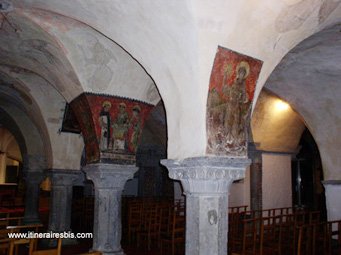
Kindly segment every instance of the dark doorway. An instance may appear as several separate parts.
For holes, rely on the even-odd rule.
[[[293,201],[294,207],[301,207],[310,210],[317,210],[321,212],[322,219],[326,219],[326,212],[324,188],[322,184],[323,178],[323,171],[319,151],[315,140],[307,128],[302,135],[299,146],[300,148],[299,152],[294,160],[293,159],[292,166]]]

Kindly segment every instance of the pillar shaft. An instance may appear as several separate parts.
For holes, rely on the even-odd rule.
[[[92,180],[94,184],[95,194],[94,222],[93,245],[93,250],[102,252],[103,255],[114,254],[120,255],[124,254],[121,247],[121,197],[122,191],[127,180],[132,178],[134,173],[137,171],[137,167],[130,165],[119,165],[99,163],[97,164],[91,164],[84,167],[84,172],[85,170],[88,179]]]
[[[71,230],[71,217],[72,201],[73,185],[76,180],[80,177],[81,173],[80,171],[70,170],[52,169],[49,174],[51,178],[52,184],[51,197],[50,210],[49,227],[48,227],[50,231],[58,232],[69,231]]]
[[[169,175],[171,179],[180,180],[184,189],[186,197],[186,255],[205,255],[209,254],[220,255],[227,255],[228,212],[228,194],[230,186],[233,181],[244,177],[246,167],[251,163],[248,159],[219,157],[199,157],[197,158],[191,158],[180,161],[170,160],[162,160],[161,163],[167,167],[169,171]]]
[[[25,199],[25,205],[24,222],[25,224],[40,223],[39,214],[39,204],[40,184],[44,178],[44,174],[41,172],[26,172],[25,175],[26,192]]]
[[[250,184],[251,210],[255,210],[258,211],[262,210],[262,152],[256,149],[256,144],[254,143],[249,143],[249,148],[248,155],[252,162],[250,166]]]

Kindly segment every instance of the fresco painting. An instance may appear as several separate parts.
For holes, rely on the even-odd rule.
[[[92,145],[86,145],[86,150],[90,150],[97,155],[95,161],[93,155],[89,155],[86,151],[87,159],[92,160],[90,162],[107,160],[122,161],[135,161],[135,155],[141,135],[144,123],[150,112],[154,106],[140,101],[124,98],[105,95],[99,95],[90,93],[86,93],[79,97],[76,101],[86,101],[88,107],[82,107],[88,109],[87,115],[81,115],[77,118],[81,124],[83,136],[96,137],[96,146]],[[73,107],[75,113],[85,111],[77,109],[80,107]],[[91,124],[88,123],[89,115]],[[77,104],[73,103],[73,105],[80,105],[80,103]],[[84,137],[85,142],[88,138]],[[92,129],[91,133],[88,129]]]
[[[95,131],[95,126],[92,120],[91,111],[86,96],[83,94],[74,99],[70,104],[70,106],[75,117],[79,125],[83,138],[85,146],[85,150],[86,160],[87,163],[91,163],[98,162],[100,158],[100,152],[98,146],[97,137]]]
[[[247,134],[250,117],[251,107],[255,88],[262,64],[262,61],[252,58],[222,47],[218,47],[211,75],[209,89],[207,105],[207,154],[241,157],[247,157]]]

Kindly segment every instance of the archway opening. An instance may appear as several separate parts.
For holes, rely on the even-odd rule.
[[[299,208],[304,208],[313,211],[321,211],[321,219],[326,220],[326,209],[324,189],[322,183],[323,179],[324,181],[322,164],[319,151],[315,141],[308,129],[305,129],[301,137],[299,145],[299,151],[292,163],[293,205]]]
[[[7,129],[3,127],[0,127],[0,195],[0,207],[12,207],[23,203],[23,197],[24,193],[23,186],[23,179],[22,172],[23,168],[22,161],[22,153],[20,149],[19,145],[14,135]]]

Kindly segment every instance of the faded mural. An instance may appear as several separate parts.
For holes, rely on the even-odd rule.
[[[81,110],[77,107],[81,103],[73,103],[75,113],[80,111],[82,114],[78,116],[78,120],[81,124],[83,136],[84,136],[83,129],[84,127],[86,133],[91,137],[95,136],[96,140],[95,149],[93,142],[85,148],[95,154],[94,155],[88,155],[86,151],[87,162],[89,158],[92,162],[104,159],[110,160],[131,161],[135,161],[135,154],[138,146],[144,123],[153,106],[144,102],[118,97],[106,95],[99,95],[87,93],[81,97],[76,100],[80,102],[86,100],[88,105]],[[92,118],[93,132],[90,133],[86,131],[90,123],[86,123],[89,118],[89,114]],[[84,137],[84,141],[88,141],[89,137]],[[89,109],[88,113],[84,112],[84,109]]]
[[[94,122],[92,121],[92,117],[91,108],[88,102],[87,97],[84,93],[72,101],[70,105],[73,115],[76,119],[80,128],[83,137],[85,148],[86,162],[89,163],[98,162],[100,159],[100,154],[97,141]]]
[[[207,154],[234,156],[247,156],[247,128],[249,121],[251,105],[253,98],[256,84],[262,64],[261,61],[241,54],[222,47],[218,47],[211,75],[209,89],[207,105]]]

